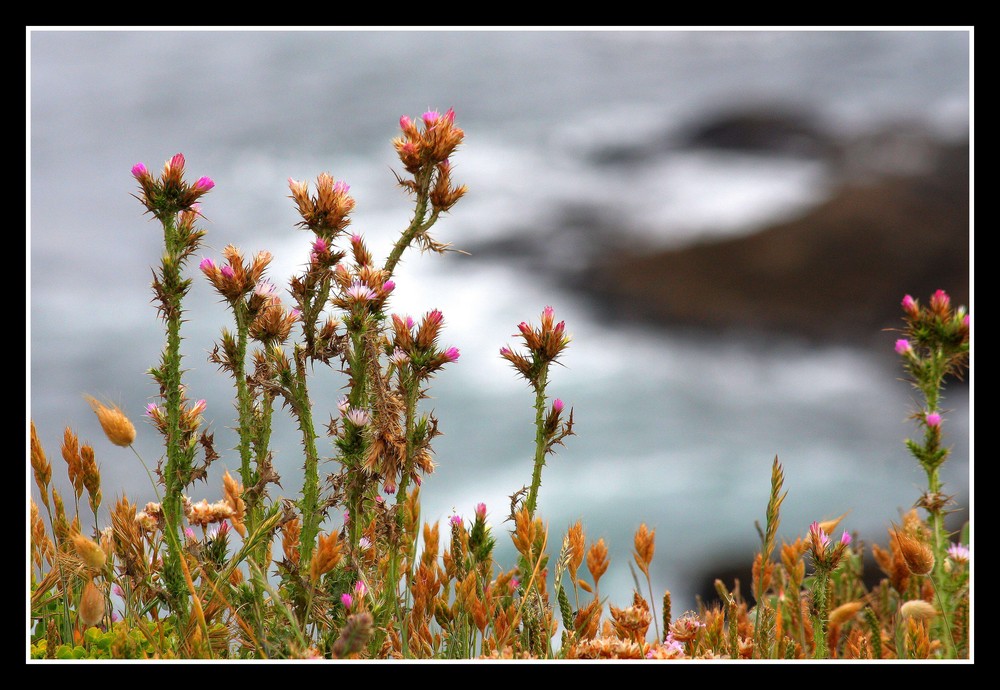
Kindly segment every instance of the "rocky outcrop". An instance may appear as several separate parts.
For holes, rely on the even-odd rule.
[[[946,289],[957,303],[968,304],[970,261],[968,144],[935,144],[920,172],[863,178],[846,182],[830,199],[796,219],[774,225],[752,235],[666,251],[605,253],[571,282],[594,299],[609,316],[661,325],[687,325],[701,328],[799,334],[822,339],[855,339],[858,335],[900,325],[899,299],[906,293],[925,299],[936,289]]]

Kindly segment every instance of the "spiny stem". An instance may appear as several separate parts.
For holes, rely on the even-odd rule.
[[[546,401],[545,392],[548,368],[544,366],[539,374],[535,387],[536,394],[535,405],[535,425],[536,429],[534,465],[531,484],[526,504],[530,517],[534,516],[536,507],[538,490],[541,483],[541,471],[544,464],[546,451],[546,442],[544,425],[545,421],[545,409]]]

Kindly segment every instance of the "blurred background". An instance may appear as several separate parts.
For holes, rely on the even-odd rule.
[[[753,521],[764,519],[772,460],[778,455],[787,476],[780,537],[792,540],[812,522],[849,512],[842,526],[884,544],[886,527],[917,500],[926,480],[904,447],[916,401],[892,351],[903,293],[925,300],[939,287],[969,305],[969,215],[970,33],[963,31],[34,31],[30,33],[29,413],[55,465],[66,425],[96,447],[106,504],[123,492],[141,505],[155,496],[133,454],[108,444],[83,394],[117,402],[140,427],[136,446],[150,465],[160,457],[160,438],[141,415],[157,391],[145,371],[157,361],[164,339],[148,287],[163,237],[136,199],[130,167],[141,160],[155,173],[172,154],[183,151],[191,179],[208,174],[218,185],[204,200],[207,257],[218,259],[225,244],[275,254],[269,275],[280,287],[308,259],[310,235],[299,229],[286,178],[313,180],[323,170],[349,183],[357,204],[352,226],[382,260],[413,209],[391,173],[401,169],[391,145],[400,115],[453,107],[467,140],[454,158],[455,178],[471,190],[432,234],[469,254],[405,255],[389,308],[416,317],[435,307],[446,315],[442,345],[461,348],[461,359],[440,373],[425,404],[441,419],[435,470],[421,492],[425,520],[471,515],[476,502],[486,502],[504,566],[515,562],[505,523],[510,494],[531,481],[533,394],[497,354],[523,319],[536,323],[549,304],[574,338],[550,380],[549,393],[575,409],[576,432],[546,465],[538,505],[556,546],[569,524],[582,519],[590,541],[603,536],[613,559],[600,589],[618,606],[631,600],[631,536],[642,521],[656,530],[653,591],[672,590],[676,614],[692,607],[707,582],[748,567],[759,544]],[[185,379],[191,399],[205,398],[221,458],[192,497],[218,499],[223,468],[237,468],[231,383],[205,357],[230,317],[206,281],[196,274],[184,331]],[[955,383],[946,391],[946,431],[954,452],[942,474],[959,507],[956,525],[968,517],[971,478],[969,386]],[[292,421],[284,411],[276,418],[276,465],[286,497],[299,494],[302,451]],[[346,379],[333,369],[317,371],[311,386],[319,420],[333,411]]]

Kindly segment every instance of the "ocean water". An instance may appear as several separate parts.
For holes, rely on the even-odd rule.
[[[153,170],[177,151],[186,154],[190,175],[211,175],[218,185],[204,200],[208,243],[201,255],[218,258],[225,244],[274,253],[270,276],[279,284],[307,259],[309,237],[298,229],[286,179],[312,179],[323,170],[349,182],[357,204],[352,226],[382,258],[412,210],[392,177],[398,116],[454,107],[467,140],[454,158],[455,177],[471,191],[435,229],[434,236],[460,249],[488,241],[527,239],[553,225],[569,209],[585,209],[654,244],[673,247],[703,236],[745,233],[823,200],[836,179],[816,160],[738,156],[668,148],[629,169],[596,165],[594,155],[609,146],[641,147],[666,140],[721,109],[771,104],[809,110],[826,127],[843,134],[865,133],[899,120],[918,122],[944,137],[965,136],[969,126],[969,35],[960,31],[807,32],[709,31],[40,31],[30,35],[30,102],[28,411],[54,464],[65,425],[96,447],[108,503],[121,491],[143,503],[154,495],[132,454],[107,444],[82,394],[110,397],[137,421],[156,390],[144,371],[157,361],[164,338],[147,290],[162,237],[134,198],[130,167],[141,159]],[[536,320],[547,304],[565,321],[574,341],[553,374],[549,391],[575,410],[576,432],[546,465],[539,502],[555,543],[575,519],[610,544],[612,563],[602,588],[616,605],[631,598],[631,534],[643,521],[658,531],[653,590],[672,589],[677,612],[693,606],[694,574],[734,558],[750,564],[757,540],[753,522],[764,518],[772,459],[779,456],[787,476],[781,535],[792,539],[812,522],[850,511],[843,525],[873,542],[919,496],[923,478],[904,448],[914,398],[884,351],[658,330],[602,322],[578,295],[565,291],[533,262],[411,253],[398,270],[391,309],[416,316],[437,307],[446,315],[443,343],[461,348],[461,359],[440,374],[428,400],[445,432],[436,445],[438,468],[421,490],[426,520],[469,514],[484,500],[499,536],[501,563],[515,562],[503,522],[510,494],[531,480],[533,394],[497,354],[523,320]],[[229,316],[205,281],[197,280],[189,298],[184,348],[190,397],[205,398],[220,450],[234,446],[231,385],[205,358]],[[972,478],[969,387],[952,387],[945,402],[953,455],[945,469],[946,486],[966,509]],[[301,486],[301,456],[291,420],[283,414],[276,425],[276,463],[287,496]],[[321,420],[341,394],[343,376],[318,370],[311,388]],[[577,264],[601,249],[582,240],[553,246],[548,260]],[[222,465],[235,469],[234,453],[224,452],[207,486],[197,485],[194,497],[218,497]],[[159,457],[158,437],[142,424],[137,446],[149,463]]]

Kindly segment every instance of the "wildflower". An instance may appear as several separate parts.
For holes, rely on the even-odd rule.
[[[809,528],[809,535],[814,545],[818,547],[814,550],[821,551],[825,551],[830,542],[829,536],[827,534],[821,527],[818,522],[814,521]]]
[[[478,519],[485,520],[487,509],[486,504],[481,502],[476,505],[475,509],[475,513]]]
[[[194,190],[204,193],[214,188],[215,184],[213,180],[207,176],[203,176],[196,181],[193,186]]]
[[[426,126],[430,127],[437,123],[441,116],[436,110],[430,110],[425,112],[422,116],[422,118]]]
[[[371,540],[367,537],[361,537],[358,544],[359,548],[363,550],[368,550],[371,546]]]
[[[147,168],[143,163],[139,162],[134,165],[131,170],[131,174],[137,179],[141,180],[149,176],[150,174]]]
[[[343,416],[347,413],[350,408],[348,397],[346,396],[341,397],[337,404],[337,408]]]
[[[401,349],[397,347],[394,349],[393,354],[389,357],[389,361],[397,367],[401,367],[405,364],[410,361],[410,357]]]
[[[388,280],[383,284],[382,288],[382,292],[385,294],[391,293],[395,289],[395,284],[393,280]]]
[[[552,407],[554,412],[559,413],[563,410],[564,404],[562,400],[558,398],[554,400]]]
[[[951,544],[947,550],[948,557],[953,561],[961,564],[968,563],[970,559],[970,551],[968,547],[956,542],[956,543]]]
[[[191,527],[186,527],[184,530],[185,537],[190,541],[196,541],[197,539],[196,535],[194,531]]]
[[[509,588],[512,593],[516,591],[520,584],[520,579],[514,577],[509,580],[508,585]]]
[[[840,540],[841,544],[846,546],[850,544],[852,540],[851,536],[845,529]]]
[[[934,412],[926,415],[925,417],[925,421],[928,427],[932,428],[936,428],[940,426],[942,419],[939,413]]]
[[[895,350],[898,354],[903,355],[909,355],[913,353],[913,349],[911,343],[906,339],[898,339],[895,344]]]
[[[950,296],[943,290],[938,290],[930,297],[930,306],[932,310],[939,311],[947,311],[950,307]]]
[[[354,589],[356,594],[360,597],[364,597],[368,592],[368,588],[363,581],[360,580],[355,583]]]
[[[345,608],[350,609],[353,604],[353,600],[352,596],[348,593],[341,594],[340,600]]]
[[[904,311],[908,314],[912,316],[916,315],[918,308],[915,300],[911,295],[907,294],[902,300],[901,304]]]
[[[367,425],[369,421],[369,415],[366,410],[355,408],[350,408],[348,412],[343,416],[354,425],[358,427],[363,427]]]
[[[107,407],[91,396],[86,397],[97,416],[103,430],[108,439],[114,444],[121,447],[129,447],[136,438],[136,430],[132,423],[122,411],[116,406]]]
[[[462,519],[458,514],[451,516],[450,521],[452,525],[456,527],[460,527],[463,523]]]
[[[453,362],[457,360],[460,356],[460,352],[458,348],[454,347],[451,347],[446,350],[444,354],[444,358],[449,362]]]
[[[374,290],[360,282],[354,282],[345,292],[348,297],[358,302],[368,302],[376,299],[377,295]]]

